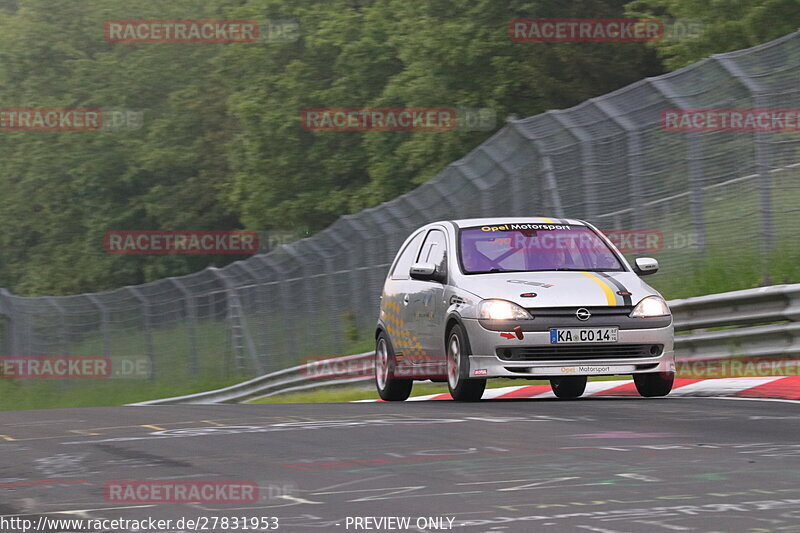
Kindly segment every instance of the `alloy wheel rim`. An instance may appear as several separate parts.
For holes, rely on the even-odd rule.
[[[458,384],[458,373],[460,365],[460,344],[457,335],[452,335],[449,343],[447,363],[448,383],[453,390]]]
[[[377,348],[376,369],[376,379],[378,387],[382,390],[385,389],[388,378],[389,371],[388,364],[388,348],[384,339],[380,339]]]

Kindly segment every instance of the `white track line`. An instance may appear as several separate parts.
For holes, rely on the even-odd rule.
[[[679,388],[673,391],[670,395],[679,396],[721,396],[730,395],[767,383],[780,379],[784,376],[772,376],[770,377],[750,377],[709,379],[690,384]]]
[[[729,378],[707,379],[675,388],[668,396],[679,397],[727,397],[745,390],[782,379],[787,376],[771,376],[769,377],[751,377]],[[632,380],[615,380],[611,381],[589,381],[584,396],[601,396],[604,392],[622,385],[632,383]],[[481,399],[485,400],[497,398],[501,396],[528,387],[524,385],[487,389]],[[522,399],[531,398],[542,399],[555,397],[551,390],[546,392],[517,398]],[[425,401],[440,395],[442,393],[410,397],[407,401]],[[358,400],[353,403],[362,402],[373,402],[377,400]]]

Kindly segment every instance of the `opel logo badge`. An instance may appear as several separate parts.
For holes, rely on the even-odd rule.
[[[578,320],[585,321],[586,321],[591,317],[591,313],[585,308],[580,308],[578,309],[577,309],[575,314]]]

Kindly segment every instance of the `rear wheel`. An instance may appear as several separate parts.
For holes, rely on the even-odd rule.
[[[480,400],[485,389],[487,379],[469,379],[469,360],[470,348],[467,338],[460,325],[454,325],[448,334],[447,351],[447,374],[448,388],[453,399],[457,401],[476,401]]]
[[[671,391],[674,380],[674,373],[670,372],[661,372],[657,373],[645,373],[633,374],[634,383],[639,394],[644,397],[653,397],[666,396]]]
[[[413,381],[409,379],[398,379],[394,377],[396,366],[395,358],[391,344],[385,332],[381,332],[378,337],[376,344],[375,361],[375,377],[376,387],[380,397],[385,401],[404,401],[409,397],[413,385]]]
[[[551,387],[553,392],[558,398],[567,399],[579,398],[584,393],[587,383],[587,376],[566,376],[564,377],[554,377],[550,378]]]

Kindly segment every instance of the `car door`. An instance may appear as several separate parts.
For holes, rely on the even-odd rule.
[[[435,281],[411,280],[413,287],[411,293],[411,300],[409,304],[413,330],[416,331],[421,348],[422,359],[434,368],[444,360],[444,298],[445,283]],[[447,273],[447,238],[445,232],[440,229],[430,229],[427,234],[420,248],[416,263],[431,263],[436,265],[438,272]]]
[[[427,232],[419,231],[405,246],[398,255],[386,281],[381,299],[380,318],[389,335],[398,363],[402,365],[408,363],[407,358],[417,352],[421,352],[417,334],[413,329],[413,323],[410,306],[413,291],[416,286],[410,278],[409,272],[419,253],[420,245]]]

